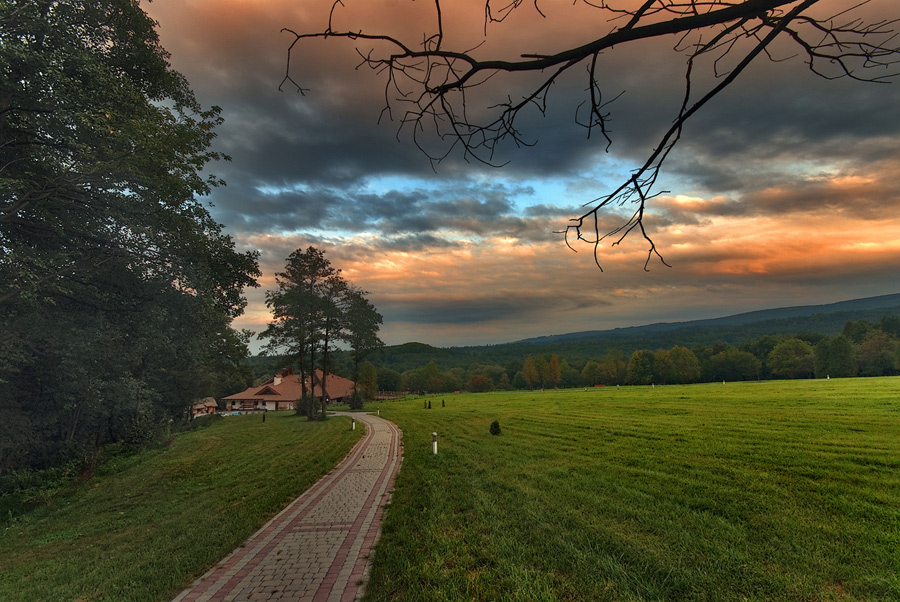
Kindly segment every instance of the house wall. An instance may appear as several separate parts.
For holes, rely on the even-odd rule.
[[[227,410],[230,411],[283,411],[296,409],[294,401],[285,401],[267,400],[263,402],[258,401],[244,402],[240,400],[229,400]]]

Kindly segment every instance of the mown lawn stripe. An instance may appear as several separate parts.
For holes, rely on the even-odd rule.
[[[453,396],[445,408],[423,410],[421,399],[382,405],[382,415],[398,423],[405,433],[405,461],[377,552],[367,600],[663,600],[768,601],[853,600],[884,601],[900,599],[900,554],[896,554],[900,523],[900,484],[895,466],[900,456],[900,378],[695,385],[555,392],[501,393]],[[439,432],[439,456],[429,454],[430,432]],[[487,427],[497,419],[503,434],[492,437]]]
[[[337,418],[313,424],[288,412],[269,415],[264,423],[259,416],[228,417],[211,426],[176,437],[170,448],[144,453],[141,461],[121,460],[122,470],[107,467],[73,494],[17,518],[4,527],[0,539],[0,600],[30,602],[89,600],[117,602],[167,601],[237,546],[345,456],[364,430],[349,431],[349,419]]]

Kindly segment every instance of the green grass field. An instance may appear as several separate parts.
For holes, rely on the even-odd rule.
[[[346,417],[313,424],[286,412],[269,414],[265,423],[260,416],[228,417],[209,427],[178,436],[170,447],[119,460],[119,465],[110,465],[70,496],[53,500],[52,504],[23,515],[0,527],[0,599],[4,602],[74,602],[78,601],[145,602],[170,600],[186,585],[242,543],[251,534],[345,456],[363,431],[350,431]]]
[[[404,462],[376,553],[367,601],[550,600],[609,601],[900,601],[900,378],[824,380],[434,396],[430,411],[417,399],[379,404],[382,414],[404,430]],[[0,601],[167,601],[189,580],[229,552],[266,519],[341,458],[362,432],[347,430],[346,418],[310,424],[289,414],[275,414],[263,424],[257,416],[226,419],[209,428],[179,436],[166,451],[144,454],[98,475],[75,494],[17,518],[0,532]],[[439,455],[431,455],[431,431],[439,432]],[[503,434],[491,436],[488,426],[497,419]]]
[[[396,422],[404,431],[405,459],[377,553],[367,600],[667,600],[751,601],[900,600],[900,378],[700,385],[431,397],[432,409],[423,409],[423,399],[381,405],[381,415]],[[439,432],[439,455],[430,454],[431,431]],[[502,435],[489,435],[491,421],[499,420]]]

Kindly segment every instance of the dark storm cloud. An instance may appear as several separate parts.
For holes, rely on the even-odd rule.
[[[460,247],[460,243],[426,233],[411,233],[395,237],[389,237],[380,240],[376,243],[368,246],[369,251],[374,255],[385,252],[395,252],[418,253],[433,250],[437,251]]]
[[[589,306],[594,307],[610,304],[589,295],[566,292],[535,294],[507,291],[484,293],[473,291],[463,297],[439,297],[409,301],[395,301],[386,305],[386,311],[394,314],[396,319],[423,324],[452,324],[481,323],[497,321],[509,321],[514,322],[536,317],[562,313]]]
[[[179,42],[205,60],[206,68],[190,73],[190,81],[205,102],[223,105],[226,123],[221,132],[221,144],[234,158],[233,164],[216,167],[227,180],[243,179],[249,174],[266,183],[288,178],[314,185],[354,185],[370,174],[404,174],[429,178],[433,166],[411,141],[410,127],[398,132],[404,105],[395,103],[394,122],[381,113],[385,105],[383,79],[364,68],[358,71],[352,45],[340,40],[302,45],[294,60],[292,73],[309,91],[302,97],[289,85],[279,92],[290,36],[278,32],[284,26],[311,31],[323,26],[328,11],[277,3],[232,16],[231,20],[252,16],[252,24],[229,26],[227,11],[237,12],[239,3],[226,3],[213,15],[204,14],[196,23],[165,21],[164,28],[184,28]],[[784,152],[816,146],[823,157],[841,152],[837,145],[827,144],[844,136],[860,137],[898,130],[897,87],[825,81],[812,75],[799,59],[773,64],[762,59],[736,83],[689,123],[680,146],[690,149],[694,161],[686,161],[677,171],[720,193],[740,187],[748,175],[717,166],[750,153],[763,154],[779,147]],[[671,40],[661,40],[639,48],[624,47],[601,57],[600,74],[607,99],[622,95],[609,105],[612,146],[607,156],[605,139],[596,131],[591,136],[575,122],[580,103],[585,101],[586,73],[578,68],[552,88],[546,115],[534,107],[522,113],[518,126],[525,141],[536,146],[519,148],[511,142],[502,146],[494,161],[509,164],[503,169],[507,177],[578,174],[615,156],[636,167],[669,125],[682,98],[684,57],[671,49]],[[466,108],[477,115],[488,106],[528,90],[517,77],[507,86],[490,87]],[[438,180],[478,168],[456,152],[436,166]],[[546,33],[531,44],[558,47],[561,43]],[[362,7],[353,5],[340,13],[348,24]],[[501,41],[513,33],[497,27],[492,33]]]
[[[563,216],[569,216],[578,213],[581,207],[562,207],[550,204],[537,204],[526,207],[525,214],[530,217],[549,218],[557,219]]]
[[[261,250],[265,276],[283,268],[283,259],[294,249],[314,244],[373,293],[387,322],[411,323],[408,337],[440,344],[470,337],[485,342],[570,330],[632,325],[726,303],[719,315],[774,305],[779,291],[808,287],[849,299],[848,286],[876,294],[890,292],[878,267],[896,261],[896,218],[900,189],[896,176],[900,162],[900,86],[823,80],[812,75],[799,57],[775,64],[762,59],[687,124],[677,148],[665,163],[656,191],[670,191],[650,201],[647,225],[676,267],[643,272],[646,247],[639,235],[614,248],[604,245],[600,260],[607,272],[596,271],[589,244],[570,254],[557,231],[586,210],[579,206],[615,189],[652,151],[676,114],[684,92],[684,56],[672,51],[674,40],[618,47],[601,56],[598,76],[609,104],[611,147],[597,129],[589,134],[577,124],[588,81],[582,65],[551,88],[546,113],[532,106],[516,122],[526,146],[507,140],[492,159],[503,168],[491,169],[457,151],[434,165],[413,142],[411,128],[399,129],[405,107],[395,102],[393,115],[384,114],[385,79],[365,68],[355,69],[360,59],[347,39],[302,44],[291,73],[308,90],[303,96],[288,85],[279,92],[290,37],[278,32],[285,25],[308,32],[324,27],[332,2],[192,0],[141,4],[161,22],[162,41],[204,105],[221,105],[225,120],[215,146],[234,159],[209,168],[230,184],[213,192],[214,215],[243,247]],[[569,17],[568,10],[587,10],[586,5],[547,4],[547,19],[523,2],[524,21],[491,28],[487,45],[508,52],[552,52],[613,26]],[[354,25],[349,13],[359,13],[366,30],[413,28],[414,43],[422,40],[435,5],[421,2],[351,2],[339,7],[341,24]],[[521,97],[527,88],[518,77],[496,78],[468,98],[466,113],[481,119],[490,105]],[[444,3],[446,32],[455,32],[463,16],[474,23],[476,38],[482,34],[479,11],[461,3]],[[619,226],[634,208],[625,206],[601,214],[600,233]],[[696,99],[719,80],[700,74],[693,94]],[[423,130],[421,144],[439,153],[447,148]],[[266,321],[264,308],[253,298],[254,328]],[[893,2],[879,0],[863,10],[877,6],[884,18]],[[529,332],[510,338],[511,321]],[[431,327],[454,339],[430,339]],[[787,58],[796,50],[779,48],[774,58]],[[567,290],[607,291],[604,297]]]
[[[262,181],[275,181],[285,179],[323,185],[352,185],[371,174],[404,172],[430,175],[431,169],[427,159],[417,151],[393,139],[388,127],[379,127],[372,119],[366,120],[357,116],[348,117],[325,108],[299,112],[273,102],[270,110],[260,107],[232,113],[226,108],[222,139],[223,149],[233,157],[232,163],[221,167],[239,174],[249,174]]]
[[[688,123],[679,146],[664,168],[667,172],[684,178],[710,194],[722,194],[735,191],[793,184],[803,180],[799,169],[816,170],[815,164],[840,163],[848,168],[866,169],[871,162],[884,160],[886,154],[895,156],[900,148],[896,141],[900,132],[900,86],[862,82],[846,79],[831,81],[815,76],[797,61],[781,64],[760,61],[745,76]]]
[[[268,191],[237,178],[222,189],[217,190],[213,197],[214,209],[217,219],[236,226],[245,231],[262,233],[304,230],[313,230],[321,227],[329,219],[335,200],[332,193],[326,190],[304,190]]]
[[[538,211],[526,210],[527,217],[520,216],[511,198],[520,195],[530,195],[533,191],[526,186],[481,183],[469,180],[443,182],[430,189],[419,188],[407,191],[390,190],[377,194],[353,187],[311,186],[283,181],[276,183],[258,183],[251,187],[239,178],[237,186],[230,185],[216,192],[214,199],[218,218],[246,230],[262,233],[315,230],[350,233],[377,233],[391,240],[391,245],[395,248],[407,233],[428,234],[449,233],[480,237],[496,235],[522,237],[534,240],[546,240],[548,227],[534,227],[536,223],[545,225],[548,217],[561,218],[561,210],[548,208]],[[357,185],[365,188],[364,180]]]

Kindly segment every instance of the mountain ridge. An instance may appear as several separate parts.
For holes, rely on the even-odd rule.
[[[417,342],[384,347],[370,359],[377,365],[386,366],[399,371],[420,368],[433,360],[443,370],[455,367],[466,368],[474,363],[507,366],[519,363],[528,356],[556,354],[574,364],[601,357],[608,351],[616,349],[628,355],[639,349],[667,349],[677,345],[688,347],[709,346],[722,343],[737,346],[764,335],[821,337],[840,334],[847,322],[863,320],[877,322],[887,313],[900,315],[900,293],[817,305],[796,306],[759,310],[721,317],[679,322],[663,322],[645,325],[544,336],[488,345],[439,347]]]
[[[717,318],[709,318],[677,322],[660,322],[637,326],[622,327],[613,329],[584,331],[527,338],[500,344],[538,344],[562,342],[604,336],[630,334],[647,334],[664,332],[687,328],[733,326],[798,317],[808,317],[820,314],[828,314],[883,309],[891,309],[900,307],[900,293],[841,301],[827,304],[794,306],[750,311]]]

